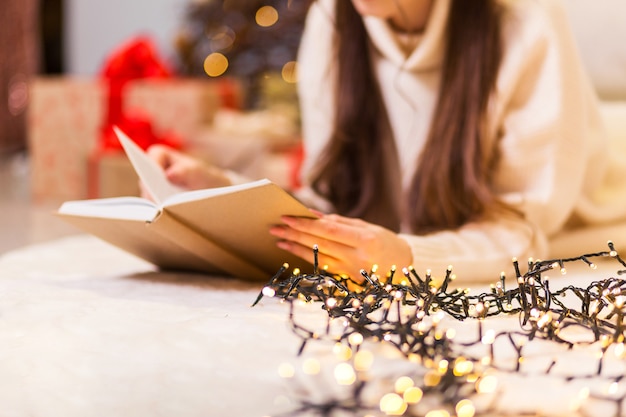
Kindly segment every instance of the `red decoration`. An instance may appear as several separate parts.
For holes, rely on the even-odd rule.
[[[124,90],[127,83],[133,80],[145,78],[169,78],[175,75],[160,59],[152,42],[147,37],[137,37],[118,47],[106,60],[100,75],[107,80],[109,85],[108,102],[100,139],[98,152],[121,151],[122,147],[113,131],[113,126],[117,126],[135,140],[140,147],[145,149],[154,144],[164,144],[176,148],[181,148],[181,140],[176,135],[169,133],[162,135],[157,135],[154,131],[150,119],[141,114],[125,114],[124,109]]]

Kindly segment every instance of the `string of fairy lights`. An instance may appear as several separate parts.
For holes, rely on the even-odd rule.
[[[587,359],[593,362],[592,372],[554,372],[558,359],[553,359],[543,370],[544,375],[556,376],[564,381],[600,379],[611,387],[606,394],[593,393],[586,389],[581,391],[577,404],[590,399],[613,404],[614,417],[622,416],[626,394],[619,394],[618,387],[625,375],[604,365],[609,355],[620,361],[626,357],[624,316],[626,312],[626,281],[618,276],[626,273],[626,264],[615,249],[613,242],[608,242],[608,250],[565,259],[528,261],[524,274],[517,259],[513,261],[516,285],[507,289],[507,278],[502,274],[488,292],[472,295],[468,289],[451,288],[455,277],[450,266],[442,280],[435,280],[429,271],[423,276],[409,266],[400,272],[393,269],[383,276],[375,271],[361,271],[364,281],[360,284],[318,268],[316,246],[314,250],[314,269],[309,275],[284,264],[262,290],[253,304],[258,304],[263,297],[273,297],[289,304],[289,325],[302,341],[297,354],[302,354],[311,342],[329,341],[344,360],[335,370],[336,383],[350,387],[350,395],[313,402],[305,398],[290,415],[312,414],[325,416],[344,415],[395,415],[437,417],[470,417],[492,413],[491,405],[480,402],[480,396],[496,389],[498,372],[524,375],[523,365],[532,342],[538,340],[555,344],[568,351],[584,346],[598,346],[598,354]],[[392,347],[412,368],[413,375],[400,377],[390,384],[390,389],[375,402],[365,393],[373,378],[368,372],[373,353],[364,346],[381,343]],[[569,263],[581,262],[595,270],[597,258],[607,258],[620,264],[615,276],[592,282],[586,288],[570,285],[554,290],[546,273],[555,271],[565,275]],[[328,316],[326,327],[321,331],[299,324],[296,306],[302,303],[318,303]],[[468,340],[457,340],[454,328],[445,329],[441,321],[447,318],[455,322],[469,321],[476,326],[475,335]],[[490,317],[517,317],[520,325],[502,330],[487,329],[485,324]],[[508,361],[498,360],[500,351],[515,352]],[[591,336],[582,340],[571,335],[580,333],[580,329]],[[436,397],[438,402],[423,406],[427,397]]]

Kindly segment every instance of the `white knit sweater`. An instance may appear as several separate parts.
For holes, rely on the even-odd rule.
[[[469,223],[459,229],[420,236],[410,234],[405,226],[401,235],[412,247],[414,268],[419,272],[430,268],[435,275],[443,274],[448,265],[452,265],[457,276],[464,280],[496,280],[502,271],[512,276],[512,258],[517,257],[524,264],[529,257],[547,259],[550,238],[574,222],[581,224],[596,224],[626,217],[626,192],[607,191],[603,184],[609,167],[606,141],[594,93],[581,65],[565,15],[557,0],[515,0],[504,2],[509,10],[504,26],[504,55],[497,81],[497,93],[490,105],[490,124],[495,140],[487,146],[500,154],[494,180],[495,190],[499,197],[522,212],[524,219],[503,218],[493,222]],[[427,26],[414,51],[406,57],[402,42],[385,21],[370,16],[364,19],[371,42],[374,69],[380,84],[398,155],[401,192],[397,193],[398,204],[404,197],[416,168],[416,162],[424,144],[436,102],[443,48],[442,40],[451,0],[436,0]],[[334,0],[318,0],[312,7],[306,25],[299,56],[299,90],[302,112],[305,155],[300,196],[325,210],[333,209],[313,194],[307,186],[311,170],[329,138],[334,109],[332,50]],[[602,250],[607,239],[600,238],[595,244]]]

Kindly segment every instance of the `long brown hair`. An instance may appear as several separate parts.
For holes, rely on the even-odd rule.
[[[495,0],[475,0],[471,1],[452,1],[446,29],[446,45],[438,99],[428,137],[421,155],[406,203],[413,233],[422,233],[458,227],[470,220],[483,216],[498,205],[490,188],[490,165],[482,148],[486,132],[486,117],[488,102],[494,89],[501,56],[501,41],[500,32],[501,10]],[[389,190],[382,157],[383,135],[388,122],[379,89],[371,64],[366,30],[361,17],[349,0],[337,0],[336,5],[337,74],[336,107],[332,137],[318,166],[313,182],[314,189],[332,202],[338,213],[353,217],[363,217],[370,207],[379,207],[391,200],[383,194]],[[383,224],[394,230],[399,229],[399,219],[393,218]]]

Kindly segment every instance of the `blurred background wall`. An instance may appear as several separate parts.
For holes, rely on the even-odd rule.
[[[39,0],[3,0],[0,16],[0,156],[25,148],[26,124],[26,113],[28,101],[28,81],[39,71],[40,57],[40,47],[39,33],[37,25],[39,4]]]
[[[68,73],[81,74],[94,74],[101,63],[102,57],[115,45],[132,35],[142,32],[151,33],[158,42],[161,51],[167,56],[174,56],[173,41],[177,30],[184,21],[184,8],[191,3],[207,3],[211,0],[106,0],[62,0],[66,23],[64,31],[65,66]],[[626,14],[626,0],[603,0],[601,4],[587,0],[563,0],[570,21],[585,64],[603,98],[626,98],[626,25],[624,21]],[[2,0],[6,2],[19,4],[26,8],[37,0]],[[61,0],[39,0],[45,3],[61,2]],[[302,2],[306,0],[290,0]],[[232,4],[238,0],[231,0]]]
[[[163,58],[176,60],[175,41],[177,31],[185,25],[184,9],[190,5],[207,5],[217,0],[4,0],[0,17],[0,155],[26,148],[25,113],[28,101],[28,80],[34,76],[58,74],[85,76],[95,76],[101,67],[105,56],[117,45],[132,36],[145,33],[155,41]],[[626,0],[603,0],[602,5],[586,0],[563,0],[564,4],[586,67],[602,100],[626,100],[626,30],[623,19],[626,14]],[[219,0],[239,7],[260,2],[249,0]],[[309,0],[283,0],[284,3],[299,4]]]
[[[174,40],[177,32],[184,20],[184,11],[190,0],[83,0],[64,0],[63,6],[66,22],[64,29],[65,70],[68,74],[81,75],[95,75],[101,67],[103,58],[115,47],[132,36],[147,34],[151,36],[157,44],[164,57],[171,58],[175,57]]]
[[[626,100],[626,0],[604,0],[600,2],[594,2],[587,0],[563,0],[570,23],[585,66],[601,99],[611,101]]]

